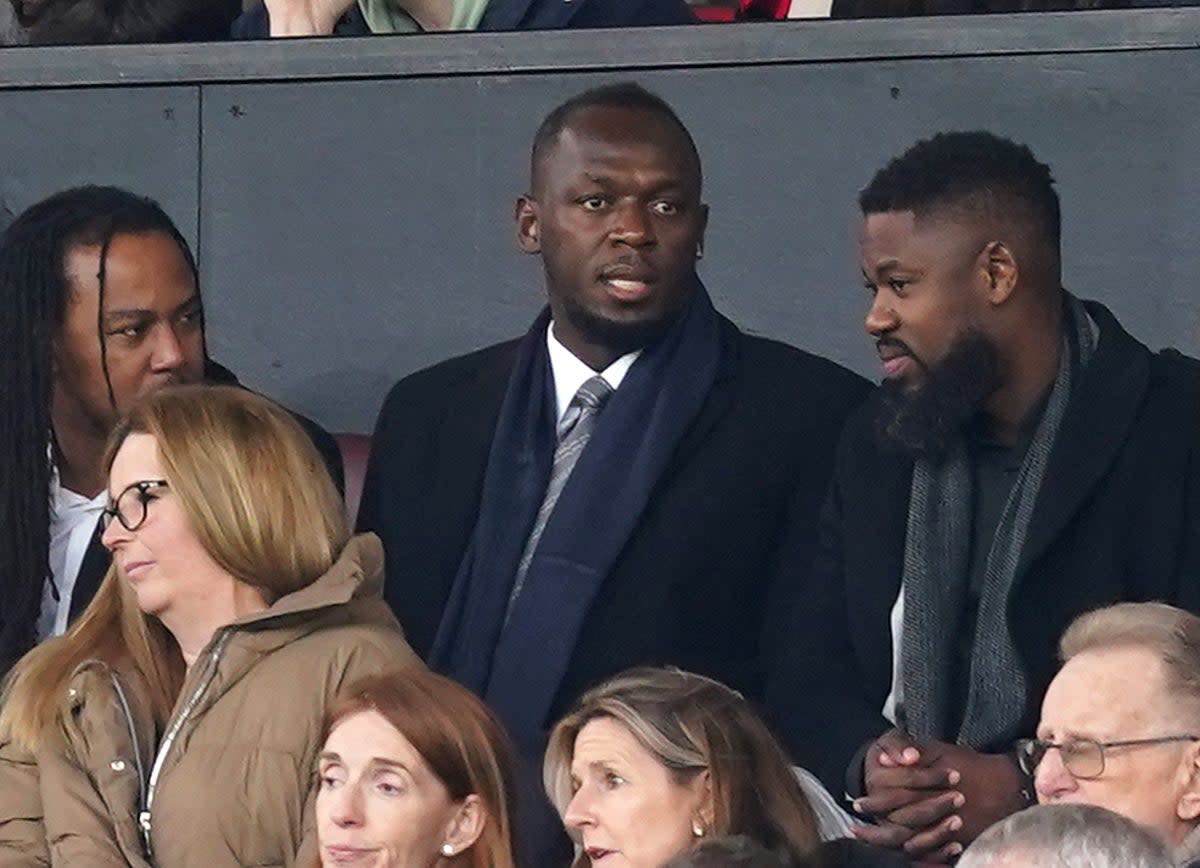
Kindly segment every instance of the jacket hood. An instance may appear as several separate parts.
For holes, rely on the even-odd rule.
[[[279,598],[267,609],[239,619],[217,633],[234,632],[236,644],[265,654],[313,631],[327,627],[353,623],[395,627],[397,622],[382,598],[384,558],[382,544],[376,535],[367,533],[352,537],[329,570],[308,586]]]
[[[244,625],[346,603],[354,599],[381,599],[383,584],[383,550],[381,541],[374,533],[355,535],[349,540],[330,569],[311,584],[279,598],[266,610],[232,622],[236,625]]]

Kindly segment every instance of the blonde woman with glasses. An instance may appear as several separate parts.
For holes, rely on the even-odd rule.
[[[233,387],[189,386],[163,390],[140,400],[112,434],[107,451],[108,493],[103,539],[115,562],[95,599],[66,634],[31,651],[9,675],[0,712],[0,865],[225,866],[306,864],[317,856],[312,817],[315,769],[325,705],[348,680],[418,662],[381,597],[382,547],[373,536],[350,538],[339,497],[313,445],[290,415],[264,398]]]

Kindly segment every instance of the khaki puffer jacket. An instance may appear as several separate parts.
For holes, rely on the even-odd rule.
[[[53,865],[75,865],[147,868],[137,822],[156,739],[153,716],[143,702],[144,689],[136,672],[89,660],[74,672],[62,699],[59,725],[49,732],[36,753],[31,754],[0,735],[0,868],[29,868]]]
[[[382,546],[372,534],[353,538],[331,570],[310,586],[279,599],[269,609],[220,629],[190,669],[175,708],[145,769],[144,798],[139,804],[136,771],[127,789],[125,805],[110,808],[108,838],[97,843],[96,853],[118,850],[128,833],[125,819],[132,801],[151,862],[160,868],[309,865],[317,856],[312,806],[321,725],[326,704],[346,683],[384,669],[420,664],[382,598]],[[54,865],[108,865],[99,857],[60,862],[55,854]],[[7,809],[0,809],[0,849],[6,838]],[[51,853],[57,853],[47,815],[45,833]],[[136,852],[126,863],[142,868],[147,858]],[[75,822],[86,827],[91,818],[80,813]],[[23,861],[12,865],[43,865],[45,861]],[[17,813],[37,814],[28,796],[29,809]],[[89,774],[92,786],[100,790],[99,779]],[[51,801],[43,786],[42,807]],[[10,865],[0,855],[0,868]]]

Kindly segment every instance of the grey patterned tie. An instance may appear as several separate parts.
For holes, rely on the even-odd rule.
[[[512,613],[513,606],[522,589],[532,558],[546,525],[579,457],[589,441],[599,413],[613,392],[612,387],[598,374],[585,381],[573,397],[558,426],[558,443],[554,454],[550,480],[518,565],[505,617],[506,624]]]

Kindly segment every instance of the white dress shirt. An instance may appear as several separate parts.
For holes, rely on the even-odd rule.
[[[891,690],[885,701],[882,711],[882,716],[895,726],[899,726],[904,702],[903,686],[902,653],[905,593],[902,585],[890,615],[892,658],[892,677]]]
[[[69,619],[72,595],[80,569],[100,515],[106,504],[107,492],[103,491],[94,498],[89,499],[62,486],[56,471],[51,480],[51,503],[49,565],[53,582],[48,578],[44,585],[42,603],[37,627],[38,641],[65,633]],[[59,597],[55,601],[55,586]]]
[[[576,356],[559,341],[554,333],[554,325],[552,321],[547,327],[547,344],[556,397],[556,422],[561,422],[570,402],[584,382],[598,373]],[[620,357],[599,374],[615,392],[630,368],[641,354],[641,349]]]

